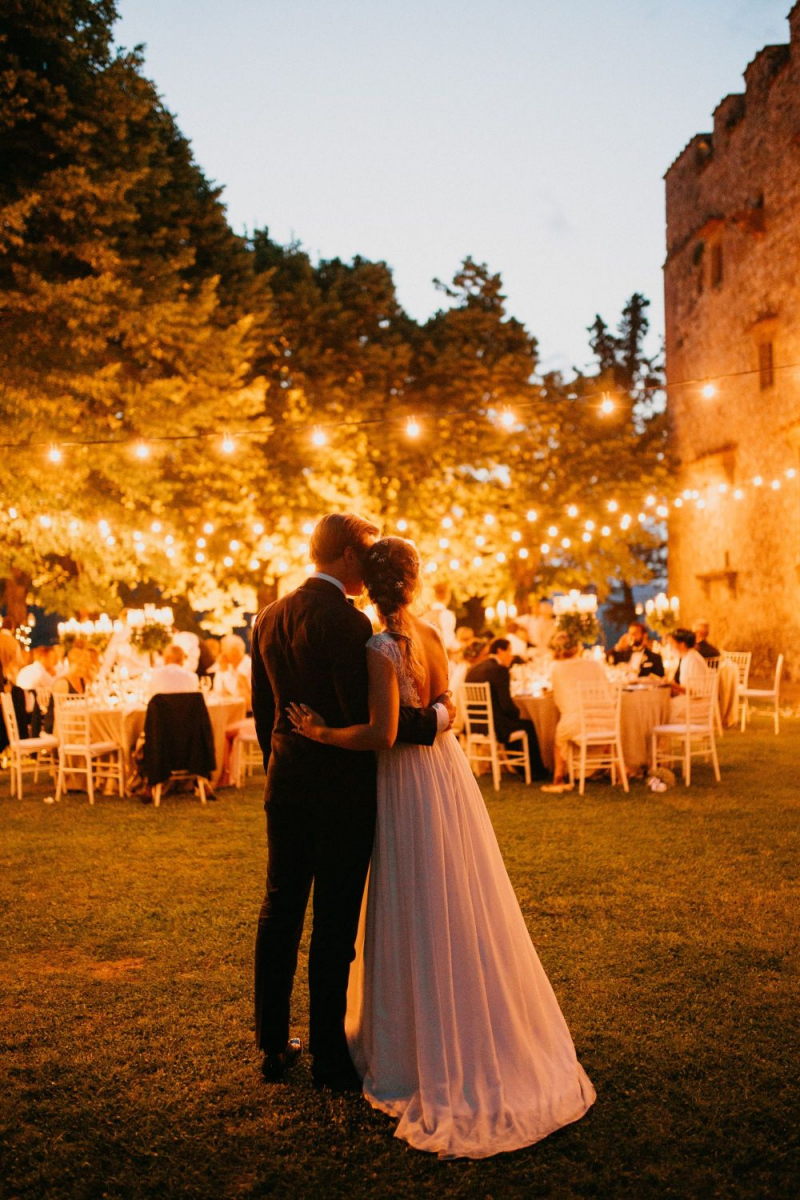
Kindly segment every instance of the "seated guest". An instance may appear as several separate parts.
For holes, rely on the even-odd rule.
[[[34,692],[38,690],[51,691],[56,680],[58,665],[62,657],[62,651],[59,644],[44,646],[39,646],[33,649],[33,661],[20,669],[17,679],[17,685],[27,692]]]
[[[199,646],[199,659],[197,672],[199,676],[213,675],[216,671],[220,650],[220,643],[218,639],[213,637],[208,637],[201,640]]]
[[[199,673],[200,653],[200,640],[196,633],[181,630],[174,633],[173,638],[173,643],[183,649],[185,657],[182,666],[187,670],[194,673]]]
[[[571,786],[566,780],[569,743],[580,734],[580,695],[578,685],[584,683],[600,684],[609,688],[608,680],[601,664],[594,659],[581,657],[581,645],[563,630],[555,634],[551,643],[555,659],[552,674],[553,697],[559,715],[555,737],[553,783],[543,786],[542,791],[559,792],[570,790]]]
[[[668,640],[679,659],[678,666],[671,687],[672,697],[670,709],[670,723],[681,723],[685,721],[686,710],[684,696],[687,688],[691,683],[704,681],[709,675],[705,660],[695,647],[695,634],[687,629],[678,629],[669,635]]]
[[[163,656],[163,665],[153,670],[151,675],[150,694],[193,692],[199,690],[199,679],[196,673],[190,670],[185,666],[186,656],[181,645],[174,643],[166,647]]]
[[[28,736],[28,719],[24,691],[17,686],[17,682],[21,659],[21,647],[12,632],[4,627],[0,632],[0,691],[11,695],[17,721],[19,736],[23,738]],[[0,753],[6,748],[9,742],[4,719],[0,718]]]
[[[249,709],[251,697],[251,673],[252,669],[251,658],[247,654],[244,640],[237,635],[231,634],[221,638],[219,656],[214,674],[214,693],[229,697],[237,697],[245,700]]]
[[[450,607],[452,596],[450,585],[442,580],[433,585],[434,600],[429,610],[423,614],[423,618],[438,629],[442,637],[446,651],[450,654],[458,651],[460,647],[456,634],[456,614]]]
[[[93,656],[88,646],[82,640],[76,639],[67,654],[67,671],[56,679],[51,690],[51,694],[70,695],[84,694],[88,684],[97,676],[98,670],[97,655]]]
[[[695,650],[705,659],[721,658],[721,651],[708,641],[710,630],[710,623],[706,620],[697,620],[693,626],[693,632],[695,636]]]
[[[541,779],[545,774],[541,759],[536,731],[532,721],[522,717],[510,693],[510,669],[514,656],[508,638],[498,637],[489,644],[487,657],[471,666],[466,674],[466,683],[489,683],[495,732],[498,740],[507,746],[512,733],[522,730],[527,734],[532,776]]]
[[[663,677],[665,673],[661,655],[649,647],[646,628],[640,622],[631,622],[627,631],[608,654],[609,661],[615,664],[622,663],[628,664],[630,673],[639,677],[654,676]]]
[[[529,593],[528,598],[528,613],[519,615],[513,622],[519,636],[523,638],[529,647],[544,652],[550,649],[550,643],[555,631],[555,624],[552,604],[546,600],[539,600],[535,593]]]

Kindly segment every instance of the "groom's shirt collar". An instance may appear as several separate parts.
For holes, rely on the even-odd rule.
[[[311,577],[311,578],[326,581],[336,586],[346,598],[346,589],[342,582],[336,578],[323,572],[315,571]]]

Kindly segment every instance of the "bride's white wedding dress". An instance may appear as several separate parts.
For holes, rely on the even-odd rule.
[[[379,754],[377,827],[368,888],[348,994],[347,1029],[352,1057],[364,1080],[364,1094],[374,1107],[400,1120],[394,1133],[415,1147],[446,1157],[480,1158],[527,1146],[583,1116],[596,1098],[593,1086],[578,1062],[569,1031],[532,943],[508,876],[477,782],[453,733],[438,736],[432,747],[401,744]],[[420,705],[415,686],[392,635],[378,634],[367,643],[393,661],[403,704]]]

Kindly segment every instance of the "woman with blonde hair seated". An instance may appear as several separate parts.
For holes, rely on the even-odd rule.
[[[579,683],[608,684],[602,665],[592,658],[584,658],[580,655],[581,645],[566,632],[560,631],[555,634],[550,643],[555,659],[552,672],[552,691],[559,718],[555,735],[554,764],[554,777],[552,783],[543,785],[542,791],[559,793],[570,790],[573,785],[566,781],[568,752],[569,743],[580,734],[580,702]]]

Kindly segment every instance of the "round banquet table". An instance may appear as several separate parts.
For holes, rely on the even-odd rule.
[[[117,704],[90,702],[90,735],[93,742],[112,741],[123,747],[125,779],[130,775],[130,756],[144,727],[147,708],[146,704]],[[246,704],[242,698],[220,698],[204,693],[209,713],[215,746],[216,766],[211,782],[216,786],[220,780],[225,760],[226,744],[225,734],[228,726],[246,718]]]
[[[738,679],[738,671],[732,662],[722,661],[718,669],[718,697],[721,723],[724,729],[737,725],[739,716]]]
[[[652,730],[657,724],[666,722],[669,717],[670,688],[665,686],[633,685],[622,689],[620,724],[623,755],[627,770],[633,774],[650,763]],[[558,714],[552,694],[547,693],[540,696],[516,695],[514,699],[523,716],[532,720],[535,726],[543,764],[552,771],[554,765],[554,745]]]

